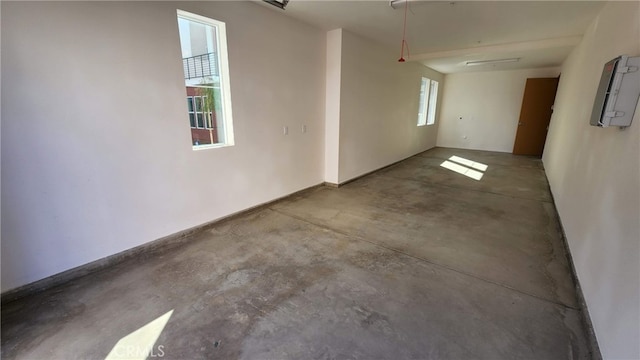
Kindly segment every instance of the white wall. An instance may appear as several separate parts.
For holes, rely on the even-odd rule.
[[[425,76],[440,82],[441,88],[446,88],[441,74],[418,63],[409,62],[401,63],[397,62],[399,54],[380,47],[371,41],[342,30],[340,110],[339,143],[339,182],[343,182],[398,161],[435,146],[439,120],[434,125],[417,127],[417,120],[421,77]],[[437,102],[441,103],[441,94]]]
[[[614,128],[598,128],[589,126],[589,118],[604,63],[621,54],[640,56],[640,2],[609,2],[590,26],[581,43],[571,54],[562,67],[562,75],[556,100],[556,108],[552,118],[543,159],[549,181],[567,238],[601,351],[605,359],[640,359],[640,136],[640,108],[636,109],[632,126],[624,131]]]
[[[335,29],[327,33],[326,54],[325,107],[325,155],[324,159],[325,163],[325,181],[334,184],[339,184],[339,153],[340,119],[341,87],[342,38],[343,36],[342,29]]]
[[[2,290],[4,291],[224,216],[322,182],[323,177],[325,33],[250,2],[196,2],[192,3],[148,2],[43,2],[2,2]],[[236,146],[193,152],[190,141],[176,12],[177,8],[227,22],[231,84]],[[289,125],[289,135],[283,135],[282,125]],[[309,128],[305,135],[300,130],[303,123]]]
[[[559,68],[533,69],[449,74],[445,76],[446,87],[443,96],[441,119],[437,142],[437,146],[448,147],[506,152],[512,152],[527,78],[557,77],[559,73]]]

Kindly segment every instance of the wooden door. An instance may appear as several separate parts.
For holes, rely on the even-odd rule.
[[[541,156],[543,152],[549,124],[553,109],[559,78],[529,78],[526,82],[521,111],[513,150],[513,154]]]

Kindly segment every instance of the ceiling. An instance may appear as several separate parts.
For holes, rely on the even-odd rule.
[[[441,72],[446,73],[560,66],[605,3],[600,1],[446,1],[410,0],[408,4],[406,37],[410,50],[410,61],[419,61]],[[341,28],[370,39],[399,52],[402,36],[404,12],[404,2],[393,9],[387,0],[340,1],[322,0],[291,0],[284,11],[271,7],[276,11],[326,30]],[[500,59],[519,58],[518,62],[472,66],[466,66],[466,61]]]

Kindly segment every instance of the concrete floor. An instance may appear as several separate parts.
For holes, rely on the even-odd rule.
[[[187,245],[129,261],[2,306],[1,354],[3,359],[104,359],[120,339],[167,312],[174,310],[152,349],[152,358],[179,359],[478,359],[588,359],[590,355],[556,215],[540,160],[500,153],[436,148],[339,188],[321,187],[224,222],[193,236]],[[452,155],[489,165],[479,182],[439,166]]]

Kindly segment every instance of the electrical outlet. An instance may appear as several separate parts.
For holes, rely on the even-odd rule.
[[[301,127],[301,131],[302,133],[306,133],[307,131],[307,127],[304,123]]]
[[[283,126],[283,133],[284,135],[288,135],[288,126]]]

